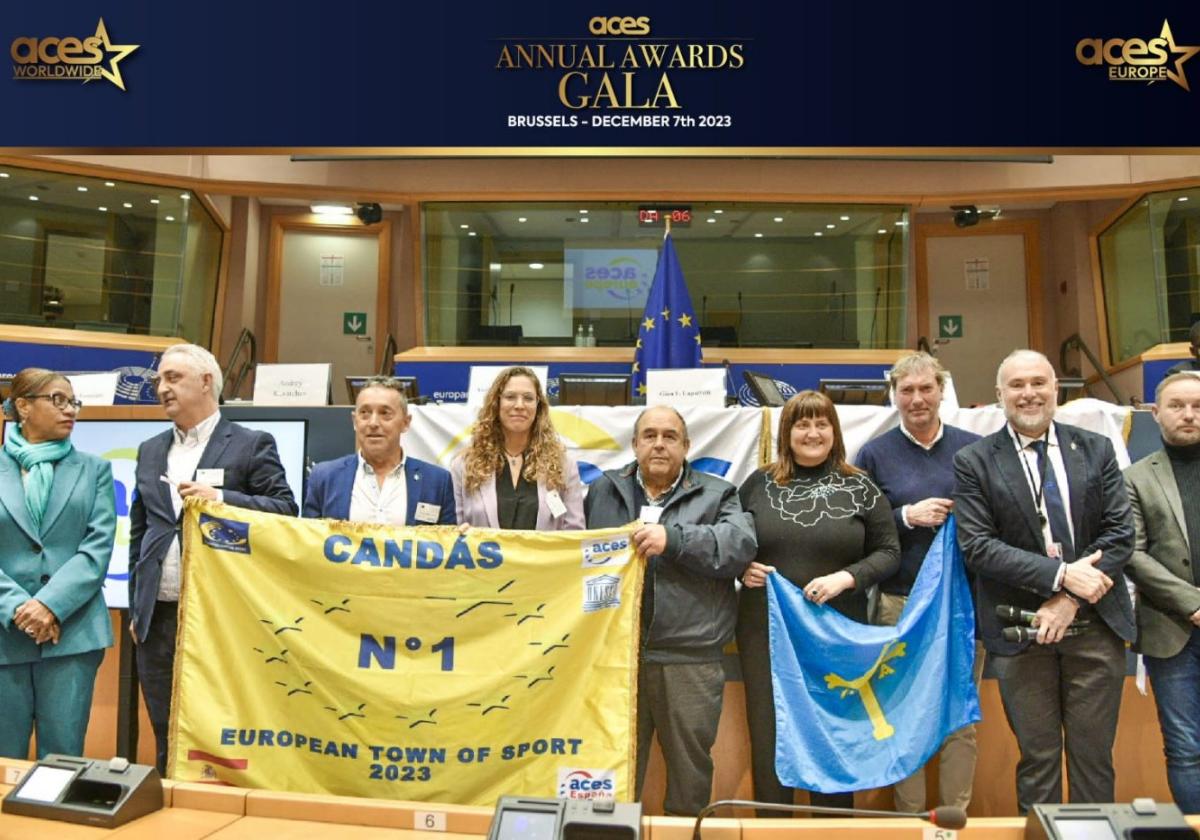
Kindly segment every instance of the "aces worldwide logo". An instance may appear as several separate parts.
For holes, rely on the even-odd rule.
[[[10,43],[10,57],[13,63],[13,79],[25,81],[75,81],[83,83],[105,79],[124,91],[125,85],[119,63],[140,47],[135,44],[113,44],[103,18],[97,24],[94,33],[79,35],[19,36]]]

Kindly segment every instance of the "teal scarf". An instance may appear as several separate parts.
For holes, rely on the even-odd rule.
[[[53,464],[67,456],[74,450],[69,438],[32,444],[26,441],[17,426],[11,426],[4,444],[4,451],[17,462],[28,474],[24,489],[27,510],[35,527],[40,531],[43,516],[48,504],[53,480]]]

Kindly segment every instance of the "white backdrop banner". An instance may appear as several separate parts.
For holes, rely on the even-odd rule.
[[[763,408],[706,408],[696,407],[680,409],[688,425],[691,445],[688,456],[694,467],[722,477],[738,485],[757,468],[760,438],[763,433]],[[631,444],[634,421],[643,408],[574,406],[552,409],[552,420],[570,452],[578,460],[584,483],[591,483],[605,470],[620,467],[634,459]],[[412,406],[413,422],[402,443],[407,454],[446,467],[470,436],[476,412],[463,405]],[[1122,469],[1131,463],[1124,438],[1132,409],[1089,398],[1059,406],[1054,419],[1106,436],[1112,442]],[[838,406],[848,459],[853,463],[864,443],[898,425],[899,415],[894,407]],[[1002,408],[995,406],[942,410],[943,421],[984,436],[1004,426]],[[770,409],[768,451],[773,453],[780,409]]]
[[[694,408],[681,408],[691,442],[688,457],[694,468],[722,477],[738,485],[757,468],[759,444],[763,420],[762,410],[757,408]],[[552,408],[553,422],[567,448],[579,463],[584,483],[591,483],[605,470],[621,467],[633,460],[632,437],[634,423],[642,407],[573,407]],[[412,406],[413,421],[403,440],[405,453],[448,468],[453,457],[468,441],[477,412],[462,405]]]

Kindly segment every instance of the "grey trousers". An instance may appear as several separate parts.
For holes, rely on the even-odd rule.
[[[1069,637],[1054,645],[1033,645],[1013,656],[990,655],[997,677],[1007,719],[1017,739],[1020,752],[1016,780],[1018,811],[1024,815],[1034,804],[1063,802],[1062,753],[1065,744],[1070,795],[1072,803],[1101,803],[1114,801],[1114,774],[1112,754],[1125,674],[1125,643],[1099,620],[1093,617],[1091,628],[1079,636]]]
[[[946,738],[938,754],[939,777],[938,806],[951,805],[966,810],[971,799],[977,754],[976,731],[973,723],[954,732]],[[903,812],[926,811],[926,787],[925,768],[923,767],[911,776],[895,784],[893,788],[895,810]],[[887,626],[897,624],[908,597],[880,592],[876,623]],[[985,653],[980,643],[976,642],[973,678],[978,689],[983,667]]]
[[[655,664],[642,661],[639,668],[637,710],[637,749],[636,796],[640,801],[653,735],[657,732],[666,765],[667,782],[664,809],[668,815],[694,816],[710,802],[713,772],[711,750],[716,737],[722,706],[725,677],[721,662],[678,664]]]

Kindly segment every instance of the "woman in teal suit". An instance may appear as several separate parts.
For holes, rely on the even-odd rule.
[[[0,756],[26,758],[36,722],[38,758],[50,753],[82,755],[96,673],[106,648],[113,644],[112,625],[101,593],[114,541],[116,523],[111,466],[100,458],[74,450],[69,438],[80,405],[68,380],[52,371],[28,367],[14,378],[10,397],[3,405],[8,424],[0,457],[0,707],[5,721],[0,726]]]

